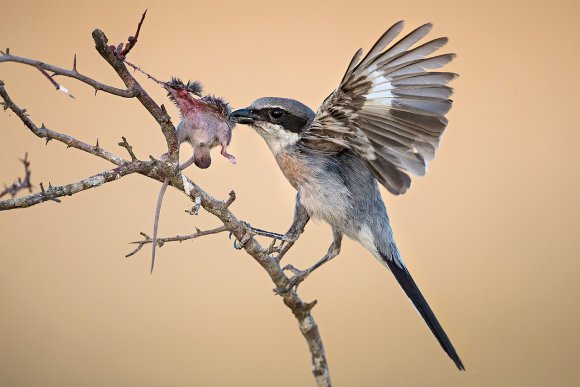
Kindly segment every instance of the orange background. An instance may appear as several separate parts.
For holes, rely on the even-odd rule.
[[[336,87],[351,57],[361,45],[367,50],[387,27],[402,18],[410,28],[431,20],[435,25],[432,37],[450,36],[448,50],[459,54],[448,69],[459,73],[448,129],[427,177],[415,179],[410,192],[398,198],[383,192],[399,246],[412,273],[439,317],[468,369],[462,374],[455,369],[387,271],[357,244],[346,241],[341,256],[312,276],[299,288],[304,300],[319,300],[313,313],[320,326],[335,386],[568,386],[580,384],[580,286],[577,281],[580,267],[578,144],[580,140],[578,4],[574,1],[526,2],[381,1],[256,3],[224,2],[19,2],[1,4],[0,45],[13,53],[69,68],[76,52],[79,71],[109,84],[123,85],[94,49],[90,31],[100,27],[113,43],[127,41],[145,7],[149,9],[140,40],[129,58],[164,80],[173,75],[202,80],[208,91],[228,98],[234,107],[243,107],[262,95],[300,98],[314,109]],[[129,259],[123,258],[141,231],[150,232],[159,183],[140,176],[132,176],[54,203],[0,213],[0,386],[313,386],[308,350],[291,313],[272,292],[272,282],[250,257],[233,249],[225,233],[159,249],[155,274],[149,275],[149,249]],[[77,96],[74,100],[59,93],[32,67],[2,62],[0,76],[15,101],[28,110],[34,121],[84,140],[126,156],[116,144],[125,135],[140,158],[164,153],[164,141],[159,128],[138,102],[93,92],[90,87],[65,77],[59,80]],[[214,150],[214,164],[207,172],[191,168],[187,174],[215,197],[224,198],[232,188],[239,196],[232,209],[237,216],[261,228],[284,232],[292,220],[294,192],[282,176],[264,142],[249,127],[236,127],[230,152],[239,160],[233,167]],[[111,167],[104,161],[52,141],[47,146],[24,127],[13,113],[0,113],[0,182],[10,183],[23,172],[18,160],[28,151],[34,183],[61,185],[76,181]],[[204,212],[195,218],[183,212],[190,204],[184,196],[169,190],[159,226],[162,236],[218,226],[217,220]],[[286,260],[303,268],[324,254],[332,238],[329,226],[312,223]],[[170,106],[159,86],[139,77],[156,100]]]

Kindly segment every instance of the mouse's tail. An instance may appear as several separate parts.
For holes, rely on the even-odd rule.
[[[155,211],[154,226],[152,238],[152,252],[151,269],[151,273],[153,272],[155,260],[155,256],[157,244],[158,227],[161,207],[164,195],[170,181],[166,178],[163,183],[160,190],[158,197]]]

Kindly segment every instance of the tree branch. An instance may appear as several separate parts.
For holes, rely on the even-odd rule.
[[[153,169],[155,164],[153,162],[134,161],[125,164],[114,169],[108,170],[84,179],[78,182],[60,186],[51,187],[47,190],[42,189],[41,192],[16,198],[0,201],[0,211],[18,208],[24,208],[39,204],[50,200],[54,200],[60,197],[67,196],[71,196],[74,194],[88,189],[95,188],[105,183],[114,181],[126,175],[136,173],[145,174]]]
[[[167,242],[181,242],[192,239],[198,238],[203,236],[215,234],[227,231],[227,227],[221,226],[216,228],[208,230],[202,231],[197,228],[195,233],[187,235],[182,236],[178,235],[174,237],[170,237],[160,238],[157,239],[157,245],[161,247]],[[148,235],[143,232],[139,233],[145,238],[144,240],[131,242],[133,244],[139,245],[131,252],[124,257],[130,257],[137,253],[144,245],[152,243],[152,239]]]
[[[312,370],[318,386],[331,386],[330,376],[325,351],[317,324],[311,314],[311,309],[315,306],[316,301],[309,303],[303,302],[294,289],[289,289],[290,281],[281,268],[276,258],[268,255],[268,249],[264,249],[254,237],[245,238],[248,231],[245,222],[238,220],[228,208],[228,200],[219,201],[209,195],[181,173],[181,180],[171,180],[175,187],[184,192],[193,200],[199,196],[203,208],[220,219],[226,228],[235,236],[238,241],[247,240],[243,245],[243,249],[250,255],[262,266],[276,286],[275,292],[281,296],[285,305],[290,308],[298,322],[299,328],[307,343],[312,356]]]
[[[229,208],[236,196],[232,193],[225,201],[216,200],[178,170],[178,147],[175,129],[163,105],[159,106],[145,91],[129,72],[125,65],[108,46],[105,34],[99,30],[94,30],[93,35],[97,51],[113,68],[126,86],[126,90],[114,88],[104,85],[78,73],[75,65],[72,70],[65,70],[33,60],[11,56],[8,51],[0,57],[0,62],[11,61],[25,64],[77,79],[92,86],[96,89],[124,97],[136,97],[155,119],[161,128],[167,142],[169,157],[167,162],[155,160],[147,161],[137,160],[125,138],[120,145],[126,148],[133,161],[127,161],[99,147],[86,144],[67,135],[50,130],[43,125],[39,127],[34,124],[25,111],[14,104],[0,80],[0,94],[4,101],[4,109],[11,109],[34,134],[47,140],[55,139],[63,143],[112,162],[117,167],[74,183],[58,187],[51,187],[38,193],[10,200],[0,201],[0,210],[29,207],[50,200],[56,200],[60,197],[67,196],[111,182],[129,174],[138,173],[162,182],[167,177],[173,187],[183,192],[195,203],[200,203],[203,208],[221,221],[224,226],[213,230],[227,230],[239,241],[245,251],[267,272],[275,286],[275,293],[282,297],[284,303],[292,312],[298,322],[299,328],[307,343],[312,356],[313,373],[318,386],[331,386],[330,376],[324,348],[318,327],[310,312],[316,302],[303,302],[294,289],[289,287],[291,281],[284,273],[277,258],[269,255],[273,252],[272,246],[264,249],[252,234],[247,223],[236,218]],[[286,252],[291,247],[290,243],[281,252]]]
[[[41,138],[45,138],[47,143],[51,140],[56,140],[65,144],[69,147],[78,149],[102,158],[116,165],[121,165],[127,161],[107,151],[97,145],[90,145],[78,140],[73,137],[48,129],[43,124],[39,127],[30,119],[25,109],[22,109],[13,102],[5,88],[4,82],[0,79],[0,95],[3,100],[2,104],[5,110],[9,109],[13,111],[30,130],[36,135]]]
[[[130,36],[128,37],[128,41],[125,45],[125,47],[121,50],[116,49],[116,53],[119,58],[119,59],[123,60],[128,54],[135,45],[137,42],[141,28],[147,12],[147,10],[145,10],[138,24],[136,32],[134,36]],[[122,44],[117,47],[120,49],[124,46]]]
[[[28,189],[32,193],[32,185],[30,180],[31,172],[29,168],[30,164],[28,160],[28,155],[26,152],[25,158],[20,160],[24,164],[25,174],[24,178],[18,178],[18,180],[9,186],[6,186],[4,190],[0,194],[0,198],[1,198],[9,193],[13,199],[20,190]]]
[[[105,34],[101,30],[95,29],[92,34],[96,48],[100,55],[111,65],[128,89],[135,90],[136,97],[156,120],[160,126],[166,140],[169,155],[168,162],[176,171],[178,167],[178,160],[179,146],[177,142],[176,132],[169,116],[163,105],[161,107],[152,99],[128,70],[124,63],[116,56],[114,51],[107,45],[108,40]]]
[[[79,73],[76,69],[76,54],[75,56],[74,65],[72,70],[68,70],[45,63],[41,61],[12,55],[7,50],[6,54],[0,55],[0,63],[5,62],[14,62],[23,64],[47,71],[51,72],[55,75],[60,75],[76,79],[92,87],[97,91],[102,91],[125,98],[132,98],[136,96],[135,90],[129,89],[121,89],[101,83],[89,77]]]

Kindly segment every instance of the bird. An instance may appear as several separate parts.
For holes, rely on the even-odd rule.
[[[454,347],[411,275],[395,242],[389,218],[379,188],[379,183],[394,195],[404,194],[412,184],[409,174],[423,176],[429,162],[433,159],[448,121],[445,117],[452,105],[452,88],[447,84],[458,75],[451,72],[435,71],[450,62],[456,55],[450,53],[431,55],[447,43],[446,36],[418,44],[432,29],[432,23],[424,24],[397,40],[404,27],[404,21],[399,21],[384,33],[363,58],[361,48],[356,52],[338,86],[322,103],[316,113],[303,103],[290,98],[270,97],[259,98],[249,106],[231,113],[238,124],[250,125],[266,142],[283,174],[297,192],[293,223],[286,234],[279,236],[284,241],[295,242],[311,218],[322,220],[332,226],[333,240],[326,255],[310,268],[302,271],[288,264],[284,269],[295,273],[289,284],[293,289],[312,272],[339,254],[343,235],[359,242],[382,264],[390,270],[441,346],[459,370],[466,370]]]

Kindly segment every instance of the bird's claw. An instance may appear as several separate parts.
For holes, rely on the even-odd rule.
[[[248,241],[253,237],[257,235],[272,238],[272,241],[267,250],[266,249],[267,254],[276,253],[280,253],[285,245],[286,242],[293,242],[295,238],[288,237],[284,235],[268,231],[252,227],[251,225],[246,222],[242,222],[245,230],[245,233],[241,240],[234,240],[234,248],[239,250],[243,248]],[[276,241],[282,241],[277,247],[276,245]],[[231,240],[232,233],[230,233],[229,237]]]
[[[277,239],[272,239],[272,241],[267,250],[266,249],[267,254],[277,253],[281,253],[282,250],[285,245],[286,241],[284,240],[283,239],[279,245],[276,245],[276,243]]]
[[[254,235],[251,231],[252,230],[246,230],[246,232],[242,238],[241,240],[234,240],[233,247],[238,250],[241,250],[245,245]]]
[[[297,290],[298,286],[308,277],[311,271],[310,269],[304,270],[300,270],[288,263],[283,269],[283,271],[291,271],[294,275],[289,279],[289,283],[286,288],[286,292],[292,289]]]
[[[246,232],[243,237],[238,242],[237,238],[234,242],[234,249],[239,250],[243,249],[246,244],[249,240],[253,238],[256,233],[254,232],[254,228],[251,226],[246,222],[242,222],[244,229]],[[231,231],[230,234],[229,238],[231,239],[232,235]]]

